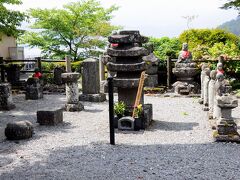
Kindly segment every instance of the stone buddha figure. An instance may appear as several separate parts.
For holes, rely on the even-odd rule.
[[[187,43],[183,43],[182,46],[182,50],[180,51],[177,63],[191,63],[192,61],[192,55],[190,51],[188,51],[188,45]]]

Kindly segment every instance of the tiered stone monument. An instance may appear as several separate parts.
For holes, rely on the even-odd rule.
[[[41,84],[40,79],[36,78],[28,78],[26,85],[26,89],[25,98],[26,100],[30,99],[31,100],[35,100],[43,98],[43,88]]]
[[[12,98],[11,85],[7,83],[0,83],[0,110],[10,110],[15,108],[15,106],[12,101]]]
[[[148,56],[144,56],[143,59],[144,60],[146,64],[146,69],[147,67],[146,72],[147,76],[145,80],[145,86],[150,87],[156,87],[158,84],[158,73],[157,75],[158,70],[159,60],[153,53],[153,45],[151,44],[149,45],[148,46],[148,50],[150,54]]]
[[[223,74],[217,74],[216,79],[217,77],[217,81],[215,85],[216,93],[215,104],[217,108],[218,113],[217,120],[217,132],[214,137],[219,141],[240,141],[239,135],[237,131],[237,126],[232,117],[232,109],[237,107],[238,106],[238,102],[237,98],[231,95],[227,94],[226,93],[226,89],[223,82],[224,78]]]
[[[80,111],[84,109],[84,106],[79,102],[79,98],[78,81],[79,77],[80,79],[80,74],[78,73],[72,73],[71,70],[71,64],[69,59],[67,57],[66,59],[66,69],[67,73],[64,73],[60,76],[62,76],[62,79],[66,86],[66,95],[67,101],[65,105],[66,112],[67,111],[73,112],[76,111]]]
[[[132,112],[136,97],[141,73],[143,71],[146,69],[145,63],[142,57],[148,55],[148,51],[142,47],[142,43],[146,43],[148,40],[147,38],[140,35],[139,31],[121,31],[117,34],[113,35],[108,38],[109,42],[115,45],[107,48],[107,53],[111,58],[107,65],[108,70],[112,72],[117,72],[116,76],[113,81],[114,85],[118,90],[118,101],[124,102],[128,107],[130,112]],[[152,112],[151,105],[144,105],[143,93],[140,102],[143,106],[144,116],[141,121],[141,125],[140,129],[144,129],[149,126],[152,119]]]
[[[177,83],[176,81],[173,85],[175,94],[176,93],[182,95],[197,94],[199,91],[199,85],[195,82],[194,81],[194,77],[197,73],[196,63],[193,63],[192,61],[192,57],[191,52],[188,51],[188,47],[187,43],[183,43],[182,52],[181,50],[178,59],[177,63],[176,61],[175,67],[172,71],[173,73],[177,78]]]
[[[98,60],[90,58],[83,61],[83,66],[82,85],[82,93],[79,97],[79,100],[82,101],[98,102],[102,102],[106,100],[106,95],[102,93],[100,93],[100,81],[99,64],[99,60]]]

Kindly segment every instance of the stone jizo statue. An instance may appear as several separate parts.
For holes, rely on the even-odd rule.
[[[187,43],[183,43],[182,48],[182,50],[180,51],[177,63],[188,63],[192,62],[192,55],[190,51],[188,51],[188,45]]]

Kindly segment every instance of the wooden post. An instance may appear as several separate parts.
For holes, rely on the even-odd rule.
[[[66,66],[66,72],[68,73],[72,72],[71,69],[71,60],[69,56],[65,56]]]
[[[105,66],[102,61],[102,56],[100,56],[99,59],[99,68],[100,78],[100,82],[105,80]]]
[[[36,60],[37,58],[37,67],[38,67],[40,72],[42,73],[41,59],[41,57],[37,57]]]
[[[3,57],[0,57],[0,61],[1,75],[1,82],[5,82],[5,75],[4,64]]]
[[[172,76],[171,78],[172,72],[172,65],[171,58],[169,55],[167,58],[167,87],[170,88],[171,88],[171,82]]]

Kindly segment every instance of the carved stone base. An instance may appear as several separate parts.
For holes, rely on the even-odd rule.
[[[102,93],[98,94],[82,94],[79,96],[79,100],[82,101],[97,102],[101,102],[106,101],[106,95]]]
[[[182,95],[197,94],[199,93],[199,85],[197,83],[193,82],[184,82],[178,81],[173,84],[175,94],[176,93]]]
[[[143,109],[143,113],[142,117],[137,118],[133,118],[130,116],[126,116],[119,119],[120,118],[115,117],[114,122],[114,127],[119,129],[120,130],[128,130],[133,131],[133,130],[137,131],[142,129],[143,130],[149,127],[152,120],[153,115],[152,104],[144,104]]]
[[[203,104],[203,99],[201,99],[203,98],[199,99],[198,103],[201,104]]]
[[[80,102],[76,104],[66,104],[65,106],[65,110],[71,112],[81,111],[85,108],[84,107]]]
[[[209,111],[209,107],[205,106],[201,109],[203,109],[203,111]]]

